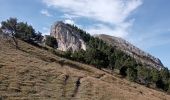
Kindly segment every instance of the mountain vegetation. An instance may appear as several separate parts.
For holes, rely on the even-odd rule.
[[[170,89],[170,73],[167,67],[160,70],[158,70],[154,68],[149,68],[142,64],[143,63],[138,62],[133,58],[121,51],[113,47],[106,43],[102,40],[96,37],[91,36],[86,32],[73,25],[66,24],[69,26],[73,28],[79,32],[80,34],[80,35],[87,44],[87,49],[86,51],[82,51],[82,50],[76,52],[70,53],[69,58],[67,55],[68,58],[76,61],[80,61],[87,64],[93,65],[100,69],[105,68],[114,71],[114,69],[118,69],[120,74],[130,80],[138,83],[143,84],[149,87],[157,86],[155,87],[165,91],[169,91]]]
[[[57,43],[58,45],[56,38],[55,38],[51,36],[46,36],[45,44],[53,48],[57,48]]]
[[[48,49],[43,49],[33,45],[25,42],[17,38],[19,49],[15,49],[15,46],[11,44],[12,38],[8,37],[8,41],[3,34],[0,34],[0,100],[83,100],[142,100],[169,100],[170,96],[167,93],[148,88],[142,85],[138,84],[134,82],[131,82],[117,74],[113,73],[113,75],[105,71],[96,68],[90,65],[85,64],[81,63],[71,60],[60,57],[54,54]]]
[[[115,48],[106,43],[102,40],[98,38],[92,36],[88,33],[84,31],[73,25],[66,24],[70,27],[78,32],[87,45],[87,51],[81,50],[73,52],[71,51],[67,51],[63,53],[60,53],[56,50],[55,50],[57,42],[53,37],[47,37],[45,43],[47,45],[53,48],[53,53],[59,56],[63,57],[79,62],[91,65],[101,70],[105,69],[110,70],[113,74],[117,69],[119,72],[119,74],[131,81],[136,82],[140,84],[146,85],[148,87],[160,89],[165,91],[170,92],[170,74],[169,69],[165,68],[158,70],[154,68],[147,67],[141,63],[136,61],[134,58]],[[11,36],[15,43],[17,49],[18,48],[19,48],[18,44],[17,39],[19,39],[34,45],[39,45],[37,44],[42,42],[43,37],[40,32],[36,32],[34,28],[26,23],[22,22],[17,22],[17,18],[11,18],[7,20],[0,23],[2,24],[1,28],[2,32]]]
[[[12,37],[14,42],[15,42],[16,48],[18,48],[18,44],[16,38],[18,38],[29,43],[34,44],[38,42],[42,41],[43,37],[40,32],[36,32],[34,28],[30,25],[29,25],[25,22],[18,22],[17,18],[9,18],[8,20],[4,21],[1,22],[1,30],[8,35]]]

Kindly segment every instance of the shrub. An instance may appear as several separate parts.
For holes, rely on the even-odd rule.
[[[57,48],[58,47],[56,38],[55,38],[51,36],[46,36],[45,44],[53,48]]]
[[[127,70],[127,76],[130,81],[136,81],[137,77],[137,69],[131,66],[132,67],[128,67]]]
[[[122,66],[124,67],[120,68],[120,75],[125,76],[123,77],[127,76],[127,67],[126,66]]]

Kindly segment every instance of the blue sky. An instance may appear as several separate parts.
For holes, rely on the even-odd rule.
[[[36,30],[41,32],[44,34],[49,34],[50,28],[52,24],[56,21],[62,20],[67,23],[74,24],[87,31],[92,34],[99,34],[101,33],[121,37],[129,41],[136,46],[149,53],[161,59],[161,60],[165,66],[170,68],[170,52],[169,54],[170,48],[170,15],[169,11],[170,7],[170,0],[0,0],[0,21],[8,19],[10,17],[17,17],[19,21],[27,22],[33,26]]]

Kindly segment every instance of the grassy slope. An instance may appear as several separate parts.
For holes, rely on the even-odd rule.
[[[90,66],[68,60],[58,57],[54,55],[49,52],[35,47],[21,41],[19,41],[19,45],[22,50],[17,50],[10,44],[5,40],[0,37],[0,99],[7,99],[13,100],[17,99],[22,100],[34,100],[32,99],[41,100],[99,100],[170,100],[170,95],[154,90],[145,87],[119,78],[106,73]]]

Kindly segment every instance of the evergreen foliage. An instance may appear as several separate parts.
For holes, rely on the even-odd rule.
[[[55,38],[51,36],[46,36],[45,44],[51,47],[56,48],[57,48],[57,43],[58,45],[56,38]]]
[[[156,88],[159,88],[166,91],[170,91],[170,82],[167,81],[170,79],[170,74],[168,69],[166,68],[159,71],[159,70],[150,67],[142,64],[143,63],[138,62],[133,58],[121,51],[116,49],[113,47],[109,45],[102,40],[98,38],[89,35],[89,34],[75,26],[67,24],[69,26],[73,28],[80,33],[80,35],[82,38],[87,44],[87,50],[85,51],[80,50],[73,53],[69,52],[67,55],[67,58],[81,62],[93,65],[100,69],[105,68],[107,68],[113,71],[114,69],[118,69],[120,71],[120,75],[121,75],[128,78],[130,81],[134,81],[147,86],[154,84],[155,84]]]
[[[138,82],[147,86],[148,86],[151,81],[151,73],[150,75],[151,70],[148,68],[144,66],[138,66],[137,69],[137,80]]]
[[[14,44],[17,50],[18,48],[19,50],[18,43],[18,42],[15,36],[17,32],[17,19],[15,18],[11,18],[5,21],[2,21],[1,24],[1,28],[3,32],[4,30],[4,33],[10,35],[8,36],[12,37],[12,41],[13,40],[15,44]]]
[[[137,69],[135,67],[131,66],[127,68],[127,76],[130,81],[136,81],[137,77]]]
[[[1,24],[2,26],[1,27],[2,31],[3,29],[5,33],[6,31],[6,34],[10,34],[8,35],[10,36],[14,39],[12,40],[15,40],[14,42],[16,42],[15,44],[17,45],[17,41],[16,40],[15,38],[18,38],[29,43],[34,44],[36,44],[33,42],[37,41],[39,42],[41,41],[43,37],[40,32],[36,32],[34,28],[30,25],[29,25],[26,23],[22,22],[18,22],[17,18],[10,18],[5,21],[2,21]]]
[[[167,67],[160,70],[153,68],[149,67],[151,66],[144,65],[140,62],[137,62],[134,58],[119,50],[109,45],[102,40],[98,38],[94,37],[82,30],[75,26],[67,24],[68,26],[73,28],[74,29],[80,34],[81,38],[85,41],[87,45],[87,49],[86,51],[82,50],[76,51],[75,52],[69,51],[60,54],[56,53],[54,49],[52,49],[54,53],[60,56],[73,60],[92,65],[100,69],[106,68],[110,70],[114,71],[114,69],[118,69],[120,72],[119,74],[125,77],[131,81],[137,82],[141,84],[143,84],[147,86],[152,85],[154,84],[156,87],[165,91],[170,92],[170,73]],[[27,42],[30,43],[37,41],[42,41],[42,36],[40,32],[35,32],[34,28],[30,25],[26,24],[28,23],[20,22],[18,23],[16,18],[11,18],[6,21],[1,22],[2,27],[0,29],[8,31],[9,35],[12,35],[13,39],[16,40],[15,38],[18,38]],[[45,43],[49,46],[53,48],[57,48],[57,42],[55,38],[47,35]]]

